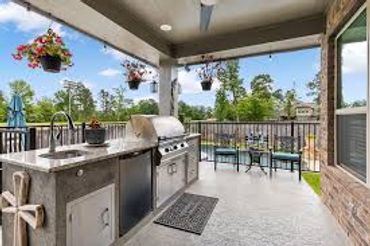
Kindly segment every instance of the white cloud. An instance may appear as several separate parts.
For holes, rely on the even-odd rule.
[[[197,94],[202,92],[202,90],[200,82],[201,82],[197,75],[196,70],[192,69],[192,70],[188,72],[183,69],[179,69],[178,74],[178,80],[182,87],[182,93],[185,94]],[[215,91],[220,88],[220,82],[216,77],[212,85],[212,91]]]
[[[122,73],[120,72],[122,71],[116,70],[118,69],[109,68],[104,70],[103,70],[99,72],[99,75],[107,77],[114,77]]]
[[[66,33],[62,30],[62,25],[58,23],[52,22],[48,19],[36,13],[31,11],[27,11],[25,8],[18,5],[12,2],[0,4],[0,24],[9,23],[13,23],[17,29],[23,32],[33,32],[37,34],[40,34],[45,32],[51,24],[51,28],[60,35],[65,36]]]
[[[348,74],[362,72],[366,72],[367,70],[367,42],[359,42],[355,43],[345,44],[343,47],[342,60],[343,72],[344,74]]]

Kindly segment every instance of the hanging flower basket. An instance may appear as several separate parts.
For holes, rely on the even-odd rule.
[[[215,62],[212,56],[202,56],[202,60],[204,60],[204,65],[197,70],[198,77],[201,79],[201,84],[203,92],[204,91],[210,91],[212,87],[213,79],[218,77],[222,75],[223,72],[224,74],[223,62],[219,61]]]
[[[130,90],[138,90],[140,84],[144,81],[146,81],[145,76],[151,74],[151,71],[148,70],[145,64],[139,62],[127,60],[121,65],[126,69],[126,80],[128,84]]]
[[[202,90],[205,91],[210,91],[212,87],[212,80],[210,79],[206,79],[202,81],[201,82]]]
[[[142,81],[140,80],[128,80],[127,82],[130,90],[138,90],[139,86]]]
[[[61,64],[62,62],[59,56],[54,56],[47,55],[40,57],[40,60],[43,70],[47,72],[57,73],[60,72],[61,68]]]
[[[57,34],[51,29],[48,29],[47,33],[43,35],[38,37],[31,43],[18,46],[15,54],[12,54],[13,58],[17,60],[27,59],[29,67],[34,69],[42,67],[46,72],[51,72],[56,73],[65,70],[69,67],[74,66],[71,59],[72,55],[65,45],[61,37]]]

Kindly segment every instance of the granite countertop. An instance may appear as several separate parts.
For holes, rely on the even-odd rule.
[[[156,147],[158,143],[148,143],[148,141],[129,141],[122,138],[113,140],[107,141],[108,145],[107,147],[87,147],[87,144],[80,144],[64,146],[58,146],[56,151],[77,150],[87,151],[87,154],[79,157],[73,157],[73,158],[57,160],[40,157],[40,155],[48,153],[48,149],[41,149],[0,155],[0,162],[6,165],[7,163],[44,172],[56,172],[64,170],[94,162],[116,157],[134,152]]]

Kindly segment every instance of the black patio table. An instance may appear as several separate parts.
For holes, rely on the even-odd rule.
[[[265,149],[257,148],[253,147],[249,147],[247,150],[247,154],[248,153],[250,158],[250,162],[246,171],[244,172],[247,173],[252,167],[253,166],[258,166],[264,174],[268,174],[267,173],[262,165],[261,160],[263,155],[269,155],[269,151]]]

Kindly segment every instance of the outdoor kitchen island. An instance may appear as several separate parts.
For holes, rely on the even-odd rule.
[[[7,207],[8,213],[3,210],[2,225],[2,245],[13,245],[13,238],[24,240],[28,240],[28,245],[33,246],[51,245],[70,246],[98,245],[103,246],[116,242],[131,229],[139,226],[140,222],[154,215],[159,211],[158,207],[162,206],[184,191],[186,187],[198,178],[198,166],[199,146],[198,135],[187,135],[182,138],[187,143],[184,162],[184,166],[176,166],[176,172],[169,172],[174,183],[168,180],[164,181],[157,174],[160,166],[156,161],[159,157],[160,142],[139,138],[135,140],[131,138],[119,139],[108,141],[108,146],[97,148],[88,147],[84,144],[66,146],[57,148],[57,152],[72,153],[78,153],[82,155],[65,159],[51,159],[40,156],[48,154],[48,149],[43,149],[9,154],[0,156],[0,160],[3,164],[3,195],[2,199],[3,209]],[[166,184],[178,187],[165,197],[165,201],[157,202],[159,189],[157,184],[161,185]],[[18,226],[14,226],[14,216],[18,216]],[[12,193],[18,199],[18,203],[12,200]],[[184,175],[176,176],[177,172]],[[175,176],[180,179],[174,181]],[[13,233],[16,227],[17,233]],[[175,164],[171,163],[173,169]]]

